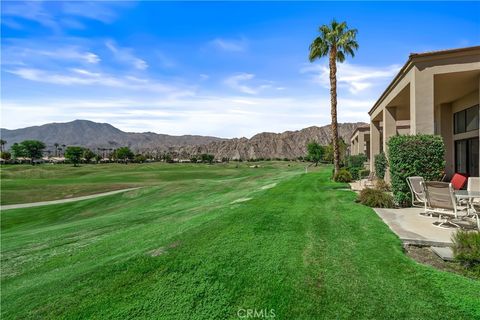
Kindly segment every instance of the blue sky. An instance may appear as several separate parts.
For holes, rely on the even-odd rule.
[[[357,28],[360,47],[355,58],[339,66],[339,122],[368,121],[367,112],[411,53],[476,45],[480,45],[480,2],[402,2],[398,3],[364,2],[171,2],[57,2],[2,2],[1,19],[1,77],[2,108],[1,126],[10,129],[53,122],[60,122],[83,119],[110,123],[124,131],[212,135],[224,137],[250,136],[261,131],[279,132],[330,123],[330,114],[327,60],[323,59],[312,64],[308,60],[308,46],[317,34],[318,26],[330,22],[332,18],[347,21],[350,27]]]

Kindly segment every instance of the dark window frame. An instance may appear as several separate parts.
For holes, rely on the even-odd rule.
[[[469,172],[459,172],[458,169],[457,165],[458,161],[457,143],[465,141],[466,143],[466,154],[467,154],[465,166],[466,170],[469,171],[470,167],[470,157],[469,159],[468,155],[470,152],[470,145],[469,141],[472,140],[476,140],[480,142],[478,137],[472,137],[470,138],[462,139],[454,141],[454,164],[455,172],[457,173],[468,174],[472,174]]]
[[[480,129],[480,125],[477,121],[477,127],[470,130],[467,130],[467,110],[473,109],[476,108],[479,119],[480,119],[480,108],[478,104],[473,106],[472,106],[457,112],[453,114],[453,118],[454,134],[460,134],[469,132],[474,131]],[[457,127],[457,118],[461,116],[463,116],[464,129],[463,131],[459,131]]]

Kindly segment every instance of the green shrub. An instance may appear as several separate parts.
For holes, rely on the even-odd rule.
[[[334,181],[339,182],[351,182],[352,180],[352,176],[348,170],[344,168],[343,169],[339,169],[341,170],[334,176]]]
[[[388,142],[388,155],[392,190],[396,201],[401,206],[407,206],[411,198],[409,188],[405,178],[412,176],[421,176],[427,181],[434,181],[440,178],[445,167],[444,155],[445,153],[445,147],[441,136],[435,135],[398,135],[390,138]]]
[[[363,154],[359,154],[359,155],[348,156],[345,161],[349,172],[351,173],[352,177],[352,179],[356,180],[360,179],[359,172],[360,170],[364,169],[364,164],[367,160],[367,156]]]
[[[392,208],[395,206],[393,197],[388,193],[377,189],[365,188],[360,193],[358,196],[357,201],[365,205],[370,207],[381,208]]]
[[[370,173],[370,170],[366,169],[361,169],[363,170],[359,170],[358,176],[359,174],[359,179],[362,179],[368,177]]]
[[[363,168],[364,166],[364,164],[367,160],[367,158],[365,154],[360,154],[356,155],[348,156],[346,159],[346,165],[349,167]]]
[[[382,153],[375,155],[374,164],[375,169],[375,173],[376,177],[380,179],[384,179],[386,170],[387,170],[387,164],[388,166],[387,159],[385,153],[382,152]]]
[[[360,168],[356,167],[348,167],[347,169],[350,173],[352,177],[353,180],[359,180],[360,176],[359,175]]]
[[[384,180],[382,179],[377,179],[375,185],[375,189],[382,191],[391,191],[390,185]]]
[[[452,248],[454,255],[455,259],[467,267],[472,267],[480,264],[480,231],[465,231],[460,229],[453,235],[452,239],[453,243]]]

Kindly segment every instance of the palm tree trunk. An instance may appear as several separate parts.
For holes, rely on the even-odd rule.
[[[340,168],[339,150],[338,139],[337,111],[337,83],[336,74],[337,70],[336,65],[336,59],[337,51],[335,47],[332,47],[330,53],[329,59],[330,77],[330,82],[331,90],[330,88],[331,98],[331,123],[332,137],[334,161],[334,173],[337,174]]]

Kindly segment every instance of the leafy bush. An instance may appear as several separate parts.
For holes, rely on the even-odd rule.
[[[480,231],[465,231],[460,229],[453,235],[452,239],[453,243],[452,248],[456,261],[457,260],[462,264],[468,267],[471,267],[480,264]]]
[[[350,173],[352,177],[353,180],[358,180],[360,179],[359,174],[360,168],[356,167],[348,167],[347,169]]]
[[[445,165],[444,157],[445,151],[445,147],[441,136],[435,135],[399,135],[390,137],[388,144],[388,155],[392,189],[396,202],[401,206],[406,206],[411,198],[409,188],[405,178],[412,176],[422,176],[426,181],[433,180],[438,180],[442,175]]]
[[[364,168],[364,164],[367,160],[367,159],[366,155],[362,154],[357,155],[349,156],[348,156],[345,161],[347,165],[348,170],[351,174],[352,175],[352,179],[356,180],[360,179],[359,172],[361,170]]]
[[[378,189],[364,188],[358,196],[357,201],[365,205],[370,207],[381,208],[392,208],[395,206],[393,197],[390,194]]]
[[[6,160],[10,160],[11,158],[11,153],[6,151],[2,151],[4,152],[0,152],[0,158]]]
[[[376,177],[380,179],[384,179],[386,170],[388,165],[387,160],[385,153],[382,152],[382,153],[376,155],[375,158],[374,162],[375,172]]]
[[[359,170],[358,175],[359,175],[359,179],[362,179],[368,177],[370,173],[370,170],[366,169],[361,169],[363,170]]]
[[[344,168],[343,169],[339,169],[341,170],[334,176],[334,181],[339,182],[351,182],[352,178],[352,176],[348,170]]]
[[[367,160],[367,156],[364,154],[358,154],[360,155],[356,155],[348,156],[346,159],[346,163],[348,167],[363,168],[364,166],[364,164]]]
[[[390,186],[385,180],[381,179],[378,179],[376,180],[375,189],[382,191],[387,191],[387,192],[391,190]]]

